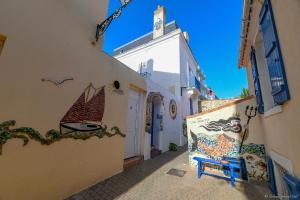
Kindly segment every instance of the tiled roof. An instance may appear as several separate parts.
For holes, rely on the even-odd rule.
[[[143,36],[124,45],[116,49],[114,49],[113,56],[115,56],[130,50],[142,45],[148,43],[153,40],[153,32],[149,32],[151,33],[146,34]],[[175,21],[169,22],[171,23],[166,24],[165,30],[165,34],[171,33],[172,32],[178,29],[178,27]]]

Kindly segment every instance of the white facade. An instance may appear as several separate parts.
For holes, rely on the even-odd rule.
[[[161,25],[164,35],[158,37],[153,33],[157,32],[157,21],[161,21],[156,16],[164,18],[164,13],[156,14],[160,10],[165,13],[165,9],[159,7],[154,16],[154,31],[147,34],[116,49],[115,48],[114,57],[135,71],[146,77],[148,85],[148,92],[159,92],[164,98],[164,106],[158,111],[154,110],[155,114],[158,112],[163,115],[163,130],[160,136],[160,143],[153,146],[163,151],[168,150],[169,143],[175,143],[178,145],[182,145],[186,143],[186,139],[183,135],[182,125],[185,116],[198,113],[198,102],[200,94],[201,86],[203,87],[203,81],[204,77],[196,61],[188,44],[188,37],[187,33],[183,33],[177,25],[175,21]],[[171,99],[175,99],[177,106],[177,115],[176,119],[171,119],[169,112],[169,103]],[[197,78],[198,85],[194,83]],[[153,138],[154,142],[157,139]]]

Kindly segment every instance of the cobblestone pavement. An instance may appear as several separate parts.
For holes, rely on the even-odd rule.
[[[137,166],[112,177],[78,193],[68,198],[67,200],[110,200],[114,199],[121,200],[197,200],[201,199],[205,200],[216,199],[244,200],[249,199],[257,200],[261,199],[265,199],[264,195],[269,193],[266,185],[250,183],[237,183],[235,188],[230,187],[229,182],[204,175],[198,180],[196,170],[188,165],[188,154],[185,147],[175,152],[167,152],[153,159],[148,160]],[[187,171],[184,177],[179,177],[167,174],[167,172],[172,168],[174,168]]]

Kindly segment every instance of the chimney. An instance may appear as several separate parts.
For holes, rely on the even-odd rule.
[[[163,35],[164,35],[165,31],[166,19],[166,11],[165,7],[158,5],[157,11],[156,9],[154,12],[154,18],[153,35],[153,39],[157,38]]]
[[[186,32],[183,32],[183,35],[185,39],[187,42],[188,44],[189,42],[189,36],[188,32],[184,31]]]

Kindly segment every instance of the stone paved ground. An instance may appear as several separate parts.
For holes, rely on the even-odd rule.
[[[114,199],[121,200],[195,200],[204,199],[202,200],[219,199],[242,200],[251,199],[255,200],[264,199],[265,194],[269,193],[266,185],[250,183],[237,183],[235,188],[231,188],[227,181],[218,179],[211,177],[203,176],[198,180],[196,169],[192,168],[188,165],[188,154],[185,148],[183,148],[176,152],[167,152],[153,159],[144,162],[137,166],[97,184],[70,197],[66,200],[110,200]],[[180,169],[186,171],[185,177],[176,177],[165,173],[172,168]]]

